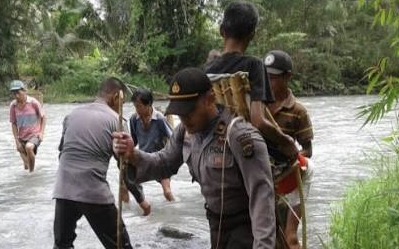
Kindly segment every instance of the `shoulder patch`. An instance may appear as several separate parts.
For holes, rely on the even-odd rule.
[[[248,158],[253,156],[254,154],[254,145],[252,137],[250,132],[246,132],[248,133],[244,133],[237,137],[237,141],[240,145],[242,150],[242,153],[243,157],[247,157]]]

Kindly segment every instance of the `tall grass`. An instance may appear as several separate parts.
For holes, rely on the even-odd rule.
[[[399,154],[393,153],[381,153],[368,160],[374,166],[376,170],[373,178],[357,184],[348,191],[342,203],[334,209],[332,216],[330,231],[330,242],[328,248],[333,249],[394,249],[399,248]]]

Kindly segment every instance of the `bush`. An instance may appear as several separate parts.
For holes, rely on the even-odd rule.
[[[358,184],[351,189],[347,194],[344,201],[340,206],[336,207],[333,213],[331,226],[330,230],[331,240],[329,248],[334,249],[376,249],[399,248],[399,189],[398,185],[399,179],[399,157],[397,153],[393,158],[383,154],[379,159],[373,159],[374,164],[379,165],[376,177],[370,180]]]
[[[75,99],[79,99],[83,96],[88,96],[85,98],[92,98],[96,95],[99,85],[107,75],[106,71],[102,69],[102,60],[89,56],[82,59],[77,59],[69,60],[63,63],[62,67],[65,67],[65,72],[54,83],[46,85],[45,92],[45,101],[67,102]]]

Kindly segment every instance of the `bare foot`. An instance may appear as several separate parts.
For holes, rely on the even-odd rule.
[[[143,211],[143,216],[148,216],[151,212],[151,206],[145,199],[144,201],[139,204],[139,205]]]
[[[169,190],[170,191],[165,191],[164,194],[165,199],[171,202],[175,200],[172,192]]]
[[[166,199],[166,200],[170,201],[174,201],[174,197],[171,190],[170,183],[170,179],[168,178],[166,178],[161,180],[162,189],[163,189],[164,196]]]
[[[29,171],[31,174],[34,170],[34,166],[32,165],[33,166],[29,165]]]

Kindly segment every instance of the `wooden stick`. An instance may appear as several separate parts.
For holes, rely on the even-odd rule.
[[[300,201],[300,208],[302,227],[302,249],[307,249],[307,222],[306,217],[305,204],[303,188],[301,173],[301,167],[297,167],[296,172],[296,176],[298,184],[298,189]]]
[[[119,183],[118,204],[117,225],[117,249],[121,249],[122,247],[123,226],[122,219],[122,205],[123,177],[124,167],[123,158],[119,157],[117,161],[118,162],[119,174]],[[120,90],[119,93],[118,105],[119,105],[118,113],[119,117],[119,122],[118,131],[121,132],[124,130],[123,127],[123,103],[124,95],[122,90]]]

